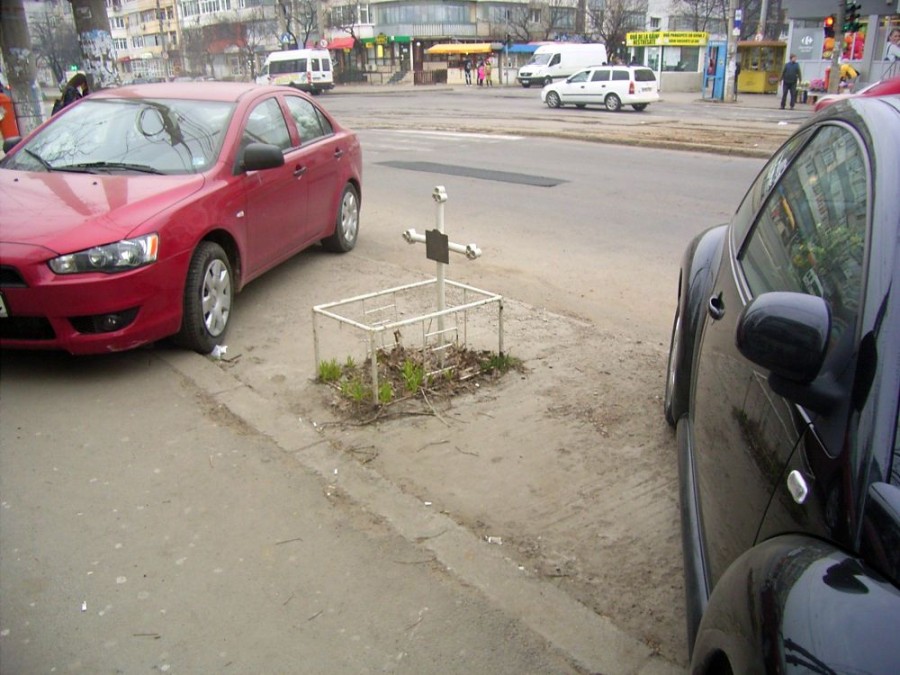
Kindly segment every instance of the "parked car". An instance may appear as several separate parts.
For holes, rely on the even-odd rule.
[[[866,97],[892,95],[900,94],[900,76],[896,76],[888,79],[878,81],[870,84],[856,92],[849,94],[838,94],[826,95],[819,98],[815,104],[814,108],[814,112],[818,112],[838,101],[853,97]]]
[[[623,105],[630,105],[637,111],[643,111],[650,103],[659,102],[658,82],[653,71],[649,68],[636,66],[601,66],[583,69],[563,81],[549,84],[542,89],[541,98],[550,108],[558,108],[565,105],[574,105],[580,108],[590,105],[600,105],[613,112],[620,110]]]
[[[231,317],[235,294],[256,277],[317,241],[330,251],[347,252],[357,243],[361,194],[361,152],[359,140],[305,94],[292,88],[233,83],[164,83],[103,90],[74,103],[13,147],[12,139],[3,144],[8,154],[0,163],[0,342],[3,348],[60,349],[79,354],[124,350],[171,336],[183,346],[206,354],[221,344]]]
[[[681,266],[664,401],[665,416],[677,429],[688,632],[693,673],[896,673],[900,659],[900,465],[900,293],[900,161],[900,97],[852,97],[809,119],[773,156],[750,187],[730,223],[704,232],[688,245]]]

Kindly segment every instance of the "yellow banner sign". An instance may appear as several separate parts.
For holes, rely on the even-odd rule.
[[[626,45],[638,47],[653,46],[703,46],[707,44],[708,38],[708,33],[704,32],[669,31],[656,31],[654,32],[639,32],[627,33],[626,38]]]

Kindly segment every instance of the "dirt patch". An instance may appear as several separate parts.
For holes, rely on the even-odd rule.
[[[285,393],[297,415],[315,420],[334,447],[369,465],[408,493],[441,511],[507,553],[522,569],[553,582],[596,612],[606,616],[674,662],[684,663],[683,593],[678,516],[676,463],[672,437],[660,411],[667,345],[634,340],[623,333],[597,330],[592,324],[509,301],[506,322],[508,340],[525,369],[473,382],[452,392],[383,408],[406,412],[373,417],[362,422],[348,413],[347,403],[334,388],[314,384],[315,391]]]

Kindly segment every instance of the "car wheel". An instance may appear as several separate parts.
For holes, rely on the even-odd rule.
[[[231,262],[222,247],[213,242],[202,241],[194,251],[188,271],[183,300],[183,314],[181,328],[174,341],[184,347],[203,354],[209,353],[218,345],[222,343],[231,313],[233,296],[233,282]]]
[[[606,109],[612,112],[618,112],[621,108],[621,101],[619,97],[615,94],[609,94],[605,99],[605,105]]]
[[[348,183],[345,187],[341,198],[337,215],[334,234],[321,241],[325,249],[334,252],[343,253],[352,250],[355,246],[358,236],[360,205],[358,192],[352,184]]]
[[[543,82],[544,86],[551,84],[552,84],[553,81],[551,77],[547,76],[544,80]]]
[[[667,366],[664,405],[664,412],[667,423],[674,428],[678,420],[685,411],[685,407],[683,389],[685,384],[681,381],[682,353],[682,328],[681,313],[679,307],[674,318]]]
[[[634,110],[639,112],[643,111],[647,108],[648,104],[644,103],[640,104],[633,104],[632,106]]]
[[[546,103],[548,107],[553,108],[558,108],[562,106],[561,100],[558,94],[554,91],[549,91],[546,97]]]

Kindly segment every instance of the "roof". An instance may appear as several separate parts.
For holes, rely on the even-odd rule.
[[[254,83],[232,82],[163,82],[159,83],[138,84],[105,89],[94,92],[89,97],[93,99],[106,98],[152,98],[163,99],[168,98],[191,99],[226,101],[235,101],[241,98],[246,92],[263,88]]]

